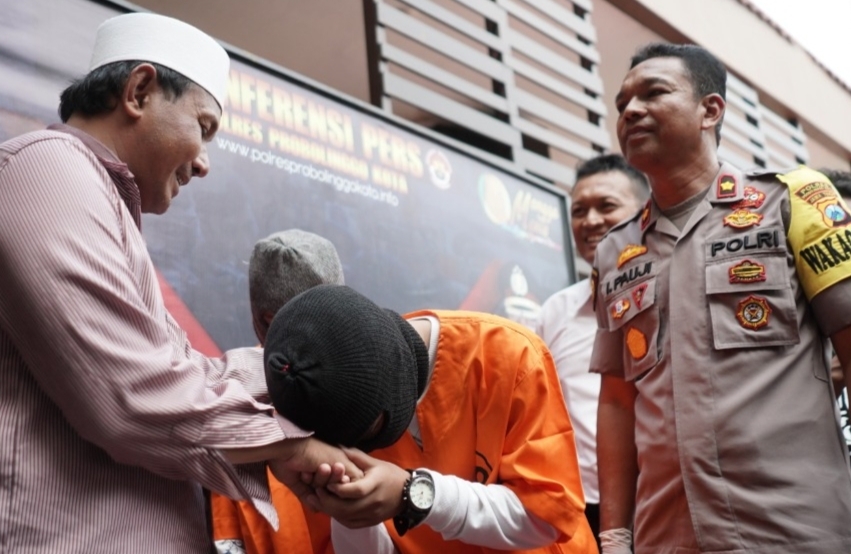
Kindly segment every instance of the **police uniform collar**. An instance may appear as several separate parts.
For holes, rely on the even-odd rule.
[[[644,213],[652,214],[653,212],[651,207],[653,204],[652,199],[648,199],[647,203],[638,211],[630,217],[621,221],[610,228],[603,237],[607,236],[617,230],[625,227],[634,222],[638,222],[642,232],[650,226],[649,221],[646,226],[642,226],[642,222],[645,218]],[[655,208],[657,215],[659,212],[658,208]]]
[[[722,164],[711,185],[706,198],[713,204],[722,204],[740,202],[744,196],[744,181],[742,172],[730,164],[726,162]]]

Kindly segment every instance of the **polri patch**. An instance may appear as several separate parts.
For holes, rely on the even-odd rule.
[[[751,186],[746,186],[744,189],[744,198],[730,207],[734,210],[747,209],[759,209],[763,204],[766,197],[765,193]]]
[[[736,197],[738,190],[738,183],[734,175],[728,174],[723,174],[718,178],[717,185],[717,191],[716,196],[720,199],[732,198]]]
[[[610,312],[613,319],[621,319],[626,313],[630,307],[630,303],[627,299],[623,298],[617,301],[612,305],[610,307]]]
[[[630,327],[627,331],[625,338],[627,349],[633,359],[639,360],[645,357],[648,351],[647,339],[643,332],[634,327]]]
[[[768,230],[764,231],[751,232],[747,234],[734,236],[728,240],[715,241],[711,243],[711,257],[715,257],[720,252],[727,252],[734,253],[740,250],[758,250],[776,248],[781,245],[780,236],[777,230]]]
[[[647,246],[630,244],[623,249],[619,255],[617,263],[617,268],[619,269],[629,261],[646,253],[647,251]]]
[[[741,326],[747,329],[753,330],[757,330],[764,327],[768,324],[771,309],[766,298],[751,295],[738,303],[736,316]]]
[[[644,295],[647,289],[648,285],[647,283],[643,283],[633,288],[631,292],[631,296],[637,310],[640,310],[643,302]]]
[[[738,209],[725,217],[723,221],[725,226],[729,226],[738,229],[743,229],[751,227],[760,223],[764,216],[760,214],[752,212],[746,209]]]
[[[766,280],[766,270],[764,265],[746,259],[739,263],[728,268],[729,283],[734,284],[745,284],[757,282],[761,282]]]

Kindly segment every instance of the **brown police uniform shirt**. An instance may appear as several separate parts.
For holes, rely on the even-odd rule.
[[[837,421],[829,375],[825,336],[851,325],[851,218],[826,177],[804,167],[779,179],[773,174],[746,176],[725,164],[681,231],[669,221],[651,201],[639,215],[613,229],[598,248],[594,272],[598,329],[591,365],[592,371],[623,377],[636,385],[635,430],[639,469],[635,529],[635,554],[722,552],[726,554],[851,552],[851,471]]]

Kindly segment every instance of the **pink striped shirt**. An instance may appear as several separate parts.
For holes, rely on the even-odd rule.
[[[262,463],[235,467],[226,461],[219,449],[259,446],[307,434],[278,416],[267,402],[260,350],[251,348],[229,351],[220,359],[209,359],[192,350],[184,334],[164,308],[155,272],[140,232],[138,190],[126,166],[94,138],[64,125],[28,134],[0,144],[0,553],[52,554],[66,552],[139,554],[209,552],[210,545],[199,484],[233,498],[251,498],[268,519],[277,521],[270,500]]]

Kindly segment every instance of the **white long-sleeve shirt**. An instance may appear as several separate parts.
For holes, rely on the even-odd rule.
[[[586,502],[595,504],[599,503],[599,493],[596,446],[597,409],[601,383],[601,375],[589,372],[590,359],[597,327],[596,317],[592,306],[590,281],[585,279],[559,291],[545,301],[542,307],[541,317],[537,332],[547,345],[556,364],[559,380],[574,431],[581,478]]]

